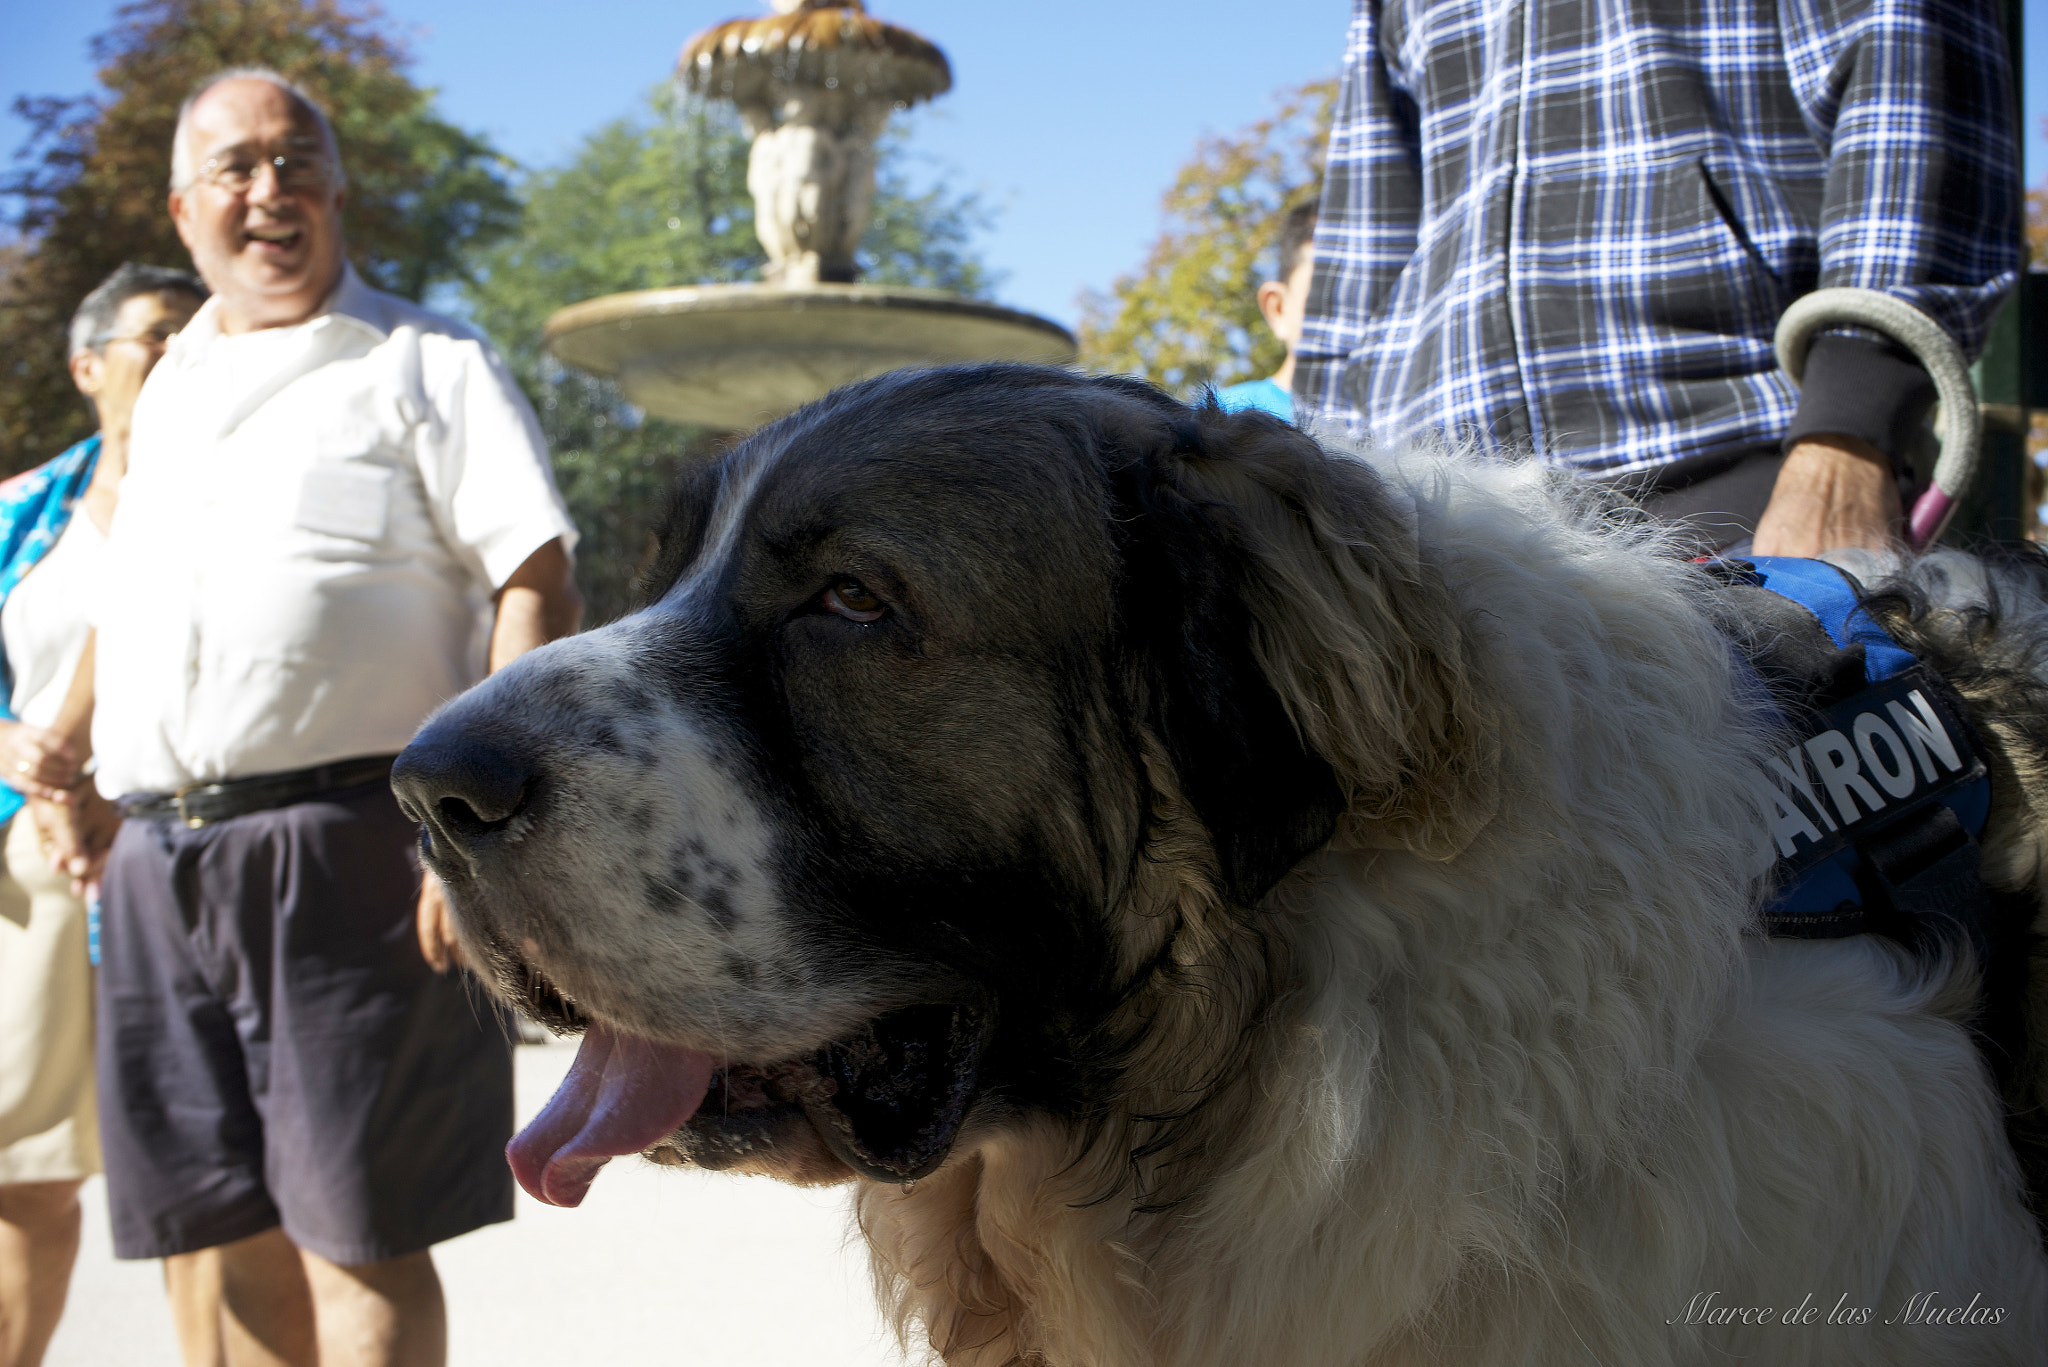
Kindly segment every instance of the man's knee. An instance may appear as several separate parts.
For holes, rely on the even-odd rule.
[[[325,1303],[331,1297],[371,1297],[397,1305],[413,1304],[424,1298],[440,1299],[440,1281],[429,1249],[392,1258],[357,1264],[338,1264],[303,1248],[299,1251],[316,1298]]]

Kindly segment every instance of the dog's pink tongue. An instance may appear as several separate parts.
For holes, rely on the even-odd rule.
[[[641,1151],[674,1131],[693,1115],[707,1091],[717,1061],[708,1054],[613,1031],[594,1024],[587,1031],[569,1073],[544,1110],[509,1143],[506,1155],[517,1181],[536,1199],[559,1206],[579,1206],[600,1168],[613,1157]]]

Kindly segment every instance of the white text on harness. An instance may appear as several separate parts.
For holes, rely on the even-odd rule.
[[[1771,812],[1770,833],[1779,858],[1818,857],[1847,844],[1851,829],[1882,813],[1890,804],[1906,804],[1976,776],[1979,767],[1967,744],[1960,744],[1943,709],[1933,705],[1909,674],[1870,689],[1828,711],[1822,719],[1823,729],[1766,762],[1758,791]]]

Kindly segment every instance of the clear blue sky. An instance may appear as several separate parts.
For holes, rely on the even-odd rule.
[[[1003,300],[1072,323],[1080,290],[1105,287],[1138,263],[1158,227],[1158,200],[1202,133],[1234,131],[1267,111],[1273,92],[1337,69],[1349,0],[1011,0],[1004,4],[933,0],[872,0],[875,14],[918,30],[949,51],[956,89],[917,119],[913,148],[963,188],[981,189],[1000,215],[979,245],[988,264],[1004,275]],[[574,6],[548,0],[386,0],[385,10],[413,45],[416,79],[437,89],[445,116],[491,135],[503,149],[529,165],[560,161],[593,128],[632,109],[647,88],[668,75],[682,42],[707,24],[767,8],[763,0],[617,0]],[[0,0],[0,96],[85,93],[94,86],[87,40],[108,26],[120,0]],[[2025,0],[2029,31],[2027,74],[2027,180],[2037,183],[2048,170],[2041,120],[2048,111],[2048,0]],[[25,129],[10,115],[0,115],[0,146],[17,148]]]

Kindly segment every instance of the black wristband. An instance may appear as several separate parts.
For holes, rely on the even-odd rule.
[[[1915,436],[1937,397],[1932,378],[1909,351],[1891,342],[1831,332],[1815,338],[1808,353],[1798,406],[1781,448],[1786,452],[1805,437],[1829,433],[1861,438],[1885,454],[1895,472],[1903,468],[1915,442]]]

